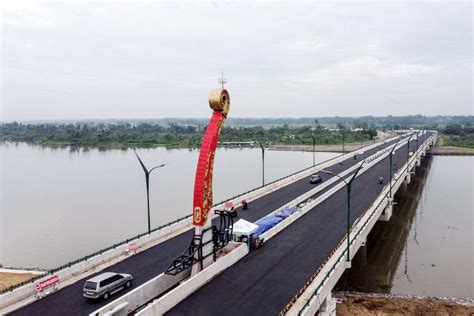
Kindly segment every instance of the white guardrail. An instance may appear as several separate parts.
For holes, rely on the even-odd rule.
[[[223,271],[217,268],[212,268],[218,261],[175,288],[167,294],[151,303],[136,315],[161,315],[183,300],[193,292],[189,289],[196,289],[207,283],[218,274]],[[163,273],[145,284],[90,314],[92,316],[107,315],[122,316],[144,304],[150,300],[149,295],[144,298],[142,293],[151,293],[155,288],[156,297],[165,290],[157,285],[164,276]],[[302,208],[260,236],[266,240],[269,240],[278,233],[343,187],[345,183],[341,182],[317,198],[308,203]],[[296,206],[339,180],[336,176],[332,178],[320,185],[265,216],[269,216],[286,207]],[[363,161],[368,162],[357,176],[359,176],[386,157],[393,146],[389,147],[376,153]],[[225,264],[227,255],[221,259],[221,264],[229,267],[245,256],[247,252],[236,259],[233,257],[228,259],[233,263]],[[344,177],[352,173],[359,167],[359,163],[340,173],[339,176]],[[323,165],[319,165],[312,169],[310,174],[328,168]],[[215,272],[213,275],[202,273],[208,269]],[[407,141],[402,141],[396,146],[399,148],[405,145]],[[347,156],[353,158],[354,151]]]
[[[334,181],[332,183],[339,181],[341,182],[317,198],[308,202],[299,212],[296,212],[260,236],[266,240],[269,239],[285,228],[293,222],[321,203],[336,192],[345,186],[344,182],[340,181],[338,177],[334,177],[330,179]],[[360,177],[364,173],[372,167],[387,157],[392,147],[383,150],[364,160],[366,163],[357,175],[356,178]],[[296,206],[308,199],[316,193],[311,191],[294,200],[295,204],[287,206]],[[343,178],[350,174],[358,168],[362,162],[361,162],[339,174],[339,176]],[[397,144],[396,150],[404,146],[408,141],[403,141]],[[271,214],[277,213],[275,212]]]
[[[152,315],[161,315],[165,313],[191,294],[210,281],[219,274],[237,262],[249,253],[248,246],[244,243],[240,243],[237,247],[229,253],[209,266],[190,278],[174,289],[147,306],[142,310],[136,313],[137,316]]]
[[[361,153],[396,139],[398,136],[393,137],[328,160],[317,165],[313,166],[264,186],[216,205],[215,208],[223,208],[225,203],[230,201],[237,207],[241,205],[241,201],[245,199],[249,202],[273,192],[283,187],[307,177],[316,171],[336,164],[353,157],[354,153]],[[54,275],[58,276],[60,281],[58,290],[73,283],[82,278],[86,277],[125,259],[130,255],[125,249],[125,245],[104,252],[81,262],[71,265],[66,268],[55,273]],[[129,243],[134,243],[136,247],[136,253],[144,251],[194,227],[192,224],[192,216],[179,222],[136,239],[130,240]],[[19,308],[22,304],[23,299],[28,304],[35,295],[35,283],[32,282],[0,295],[0,314],[11,308],[8,308],[15,304],[15,308]],[[48,275],[41,279],[35,280],[39,282],[46,279],[52,275]],[[211,219],[217,216],[213,214]]]
[[[289,306],[283,311],[289,315],[314,315],[323,303],[331,294],[333,288],[346,268],[348,268],[346,261],[347,250],[346,241],[346,236],[340,241],[339,245],[319,270],[315,274],[311,282],[294,301],[290,302]],[[389,198],[390,187],[388,183],[376,200],[354,224],[350,234],[350,247],[351,259],[354,257],[360,247],[365,243],[367,236],[389,203],[390,197]],[[416,164],[416,160],[423,156],[429,146],[436,141],[437,134],[435,133],[423,143],[410,158],[410,160],[394,174],[395,181],[392,185],[392,189],[395,193],[402,184],[407,175],[407,163],[410,165],[408,171]]]

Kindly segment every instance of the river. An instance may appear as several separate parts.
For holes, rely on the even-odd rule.
[[[1,165],[0,262],[4,267],[49,268],[55,267],[136,235],[147,231],[147,216],[145,182],[144,174],[132,150],[106,150],[79,148],[58,148],[44,147],[22,143],[6,143],[0,145]],[[198,150],[154,148],[137,150],[147,167],[166,163],[165,167],[152,171],[150,183],[151,227],[155,227],[192,213],[192,195]],[[261,150],[253,148],[217,149],[214,173],[214,202],[218,202],[262,185]],[[265,151],[265,177],[268,182],[310,166],[314,160],[311,152]],[[333,153],[315,153],[316,163],[327,160],[339,154]]]
[[[106,150],[78,148],[54,148],[25,144],[6,143],[0,145],[1,165],[0,263],[7,267],[52,268],[147,230],[145,183],[143,172],[132,150]],[[358,253],[351,269],[339,282],[338,289],[346,288],[350,290],[431,296],[474,297],[474,230],[474,202],[473,191],[474,157],[435,156],[426,158],[410,185],[401,187],[397,195],[393,218],[388,222],[379,222],[368,237],[367,246]],[[137,150],[148,167],[164,163],[167,165],[151,174],[151,218],[152,228],[191,213],[194,176],[198,155],[198,150],[153,148]],[[214,180],[214,201],[218,202],[261,185],[261,150],[256,148],[232,149],[221,148],[216,153]],[[280,178],[312,164],[312,152],[267,151],[265,155],[266,182]],[[322,162],[338,155],[333,153],[316,153],[316,162]]]
[[[353,263],[353,267],[341,279],[336,288],[367,292],[382,292],[395,294],[445,297],[465,297],[474,298],[474,204],[473,187],[474,157],[452,156],[435,156],[426,158],[421,168],[416,171],[417,175],[408,186],[402,186],[395,197],[396,204],[390,222],[378,222],[368,237],[366,249],[361,248]]]

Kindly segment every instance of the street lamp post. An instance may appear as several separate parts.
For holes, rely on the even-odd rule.
[[[342,177],[330,171],[324,170],[320,171],[337,177],[341,180],[346,184],[347,192],[347,252],[347,261],[350,262],[350,240],[351,222],[350,218],[351,210],[351,198],[352,184],[360,170],[363,166],[365,162],[366,161],[362,161],[362,162],[356,170],[353,175],[349,181],[347,181]]]
[[[316,140],[314,136],[314,135],[311,134],[312,139],[313,143],[313,166],[315,166],[315,146]]]
[[[149,170],[148,170],[140,158],[138,154],[134,151],[145,174],[146,186],[147,198],[147,202],[148,222],[148,233],[151,233],[151,228],[150,211],[149,192],[149,178],[152,171],[161,167],[165,166],[165,164],[159,165],[154,167]]]
[[[408,139],[407,146],[407,174],[408,176],[410,172],[409,165],[409,161],[410,155],[409,157],[410,149],[410,142],[411,138],[416,134],[414,133],[412,133]]]
[[[265,149],[266,149],[261,141],[257,138],[256,137],[256,141],[259,145],[261,149],[262,153],[262,186],[266,185],[265,184],[265,165],[264,161],[265,153]]]
[[[342,152],[343,156],[345,152],[344,143],[345,139],[345,135],[343,130],[341,130],[342,136]]]
[[[420,134],[422,130],[419,130],[416,136],[417,147],[417,151],[419,146],[418,143],[418,139],[420,136]]]
[[[394,153],[396,147],[401,139],[402,138],[399,138],[396,143],[391,150],[389,154],[389,160],[390,166],[389,171],[390,169],[390,175],[389,179],[390,183],[390,199],[392,202],[392,176],[393,172],[392,157]]]

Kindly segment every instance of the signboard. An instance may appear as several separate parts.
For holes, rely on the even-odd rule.
[[[59,277],[57,276],[52,276],[50,277],[34,284],[36,292],[41,292],[50,287],[59,284]]]

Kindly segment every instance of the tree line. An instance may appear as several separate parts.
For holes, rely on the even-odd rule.
[[[27,124],[15,122],[0,124],[0,141],[24,142],[47,145],[98,146],[121,147],[151,147],[156,146],[179,147],[199,147],[205,130],[205,125],[194,126],[171,123],[166,126],[146,123],[134,124],[127,123],[117,124],[109,124],[101,123],[92,125],[79,123],[63,124]],[[253,126],[247,127],[223,126],[220,138],[220,142],[238,142],[259,140],[268,144],[312,144],[314,136],[315,144],[337,144],[343,142],[357,142],[371,140],[377,133],[376,129],[363,124],[356,131],[341,124],[337,128],[329,129],[316,122],[312,125],[298,126],[285,125],[272,127]]]
[[[464,125],[456,124],[450,124],[443,128],[442,131],[443,145],[447,146],[466,147],[470,148],[474,148],[474,124],[468,124]]]
[[[387,116],[337,117],[313,117],[291,118],[246,118],[230,117],[226,119],[226,126],[244,127],[257,126],[262,126],[266,127],[287,125],[292,126],[302,126],[307,125],[314,126],[316,121],[322,125],[335,127],[338,123],[349,127],[359,125],[364,123],[371,127],[393,129],[402,129],[411,127],[416,128],[427,127],[431,129],[442,128],[450,124],[456,124],[465,125],[474,122],[474,116],[426,116],[422,115],[392,116]],[[76,123],[92,125],[96,125],[101,123],[108,124],[124,124],[128,123],[135,125],[146,123],[153,125],[158,125],[167,126],[171,124],[198,126],[206,125],[209,118],[157,118],[155,119],[118,119],[96,120],[83,120],[74,122],[65,120],[49,121],[33,121],[25,123],[41,124],[45,123],[56,124],[67,124]]]

